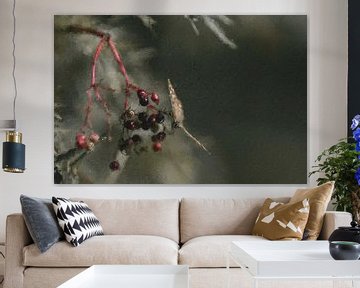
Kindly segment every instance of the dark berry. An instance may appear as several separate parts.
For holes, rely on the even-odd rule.
[[[144,90],[140,89],[137,91],[137,94],[140,99],[143,98],[147,98],[147,94]]]
[[[152,147],[155,152],[161,151],[162,147],[161,143],[159,142],[155,142]]]
[[[138,135],[136,134],[131,137],[133,138],[131,138],[135,145],[136,144],[137,144],[141,142],[141,137]]]
[[[141,123],[141,128],[144,130],[148,130],[151,126],[151,124],[150,124],[146,121],[145,121]]]
[[[160,142],[164,141],[164,140],[166,137],[166,133],[164,132],[160,132],[156,134],[151,137],[152,141],[155,142]]]
[[[158,113],[156,116],[156,122],[159,123],[163,123],[165,119],[165,117],[163,113],[159,112]]]
[[[152,93],[151,96],[151,100],[157,104],[159,104],[160,100],[158,95],[156,93]]]
[[[130,130],[135,130],[136,128],[136,122],[131,120],[127,120],[129,121],[126,121],[124,125],[126,126],[124,127]]]
[[[148,97],[144,97],[146,98],[139,98],[139,104],[142,106],[147,106],[149,104],[149,100]]]
[[[149,116],[148,121],[150,124],[156,123],[157,121],[157,114],[153,114]]]
[[[120,165],[118,161],[115,160],[113,161],[109,164],[109,168],[113,171],[119,170],[120,169]]]
[[[147,120],[147,113],[146,112],[142,112],[138,114],[138,120],[141,122],[143,122]]]
[[[166,133],[164,132],[159,132],[156,136],[158,137],[156,138],[160,141],[163,141],[166,137]]]

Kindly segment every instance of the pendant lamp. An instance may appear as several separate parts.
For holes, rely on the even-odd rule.
[[[16,173],[23,173],[25,169],[25,146],[22,142],[22,133],[17,131],[16,118],[16,108],[17,90],[17,86],[15,74],[16,68],[15,44],[16,28],[16,17],[15,12],[16,4],[16,0],[13,0],[12,14],[13,18],[13,28],[12,43],[13,51],[12,49],[13,64],[12,75],[14,87],[13,112],[13,120],[6,120],[0,121],[0,130],[6,130],[6,139],[3,143],[3,150],[2,167],[5,172]]]

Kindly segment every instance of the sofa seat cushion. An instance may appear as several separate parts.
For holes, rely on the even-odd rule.
[[[178,244],[170,239],[158,236],[128,235],[106,235],[104,236],[96,236],[88,240],[76,248],[67,242],[63,241],[56,243],[51,249],[41,254],[39,250],[34,244],[24,247],[23,254],[23,261],[25,266],[42,267],[86,267],[97,264],[163,264],[176,265],[178,261]]]
[[[245,235],[217,235],[213,236],[203,236],[191,239],[182,246],[179,252],[179,264],[186,265],[196,268],[204,268],[208,267],[217,268],[226,267],[227,263],[227,257],[230,246],[232,241],[269,241],[264,238],[259,236]],[[231,260],[229,265],[232,267],[240,267],[235,262]]]

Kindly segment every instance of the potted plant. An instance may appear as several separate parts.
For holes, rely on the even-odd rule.
[[[337,211],[347,211],[353,214],[353,219],[359,223],[360,217],[360,115],[357,115],[353,118],[351,128],[353,132],[353,136],[346,139],[341,139],[338,143],[323,151],[316,159],[317,165],[313,166],[314,170],[310,172],[309,176],[319,172],[319,176],[316,181],[319,185],[329,181],[335,181],[334,191],[332,196],[333,202]]]

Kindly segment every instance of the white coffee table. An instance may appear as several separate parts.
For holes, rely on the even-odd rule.
[[[188,266],[182,265],[94,265],[57,287],[60,288],[119,288],[117,287],[126,288],[189,288]]]
[[[333,280],[333,284],[339,280],[350,280],[352,287],[360,287],[360,260],[355,260],[337,261],[332,258],[329,252],[329,245],[328,241],[271,241],[257,242],[237,241],[232,243],[229,254],[229,258],[231,258],[242,268],[247,271],[252,280],[253,287],[258,287],[259,280]]]

